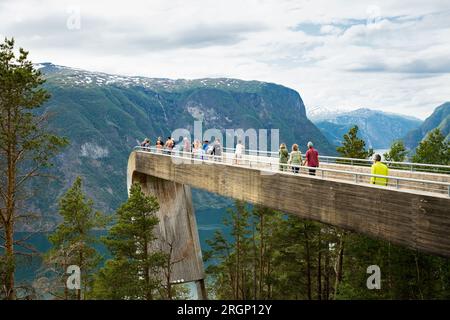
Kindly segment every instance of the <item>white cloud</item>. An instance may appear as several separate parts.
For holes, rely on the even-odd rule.
[[[19,0],[7,2],[0,0],[0,36],[15,36],[18,44],[29,50],[34,61],[39,62],[49,61],[59,64],[105,72],[174,78],[231,77],[276,82],[293,88],[299,91],[307,106],[347,107],[355,108],[364,106],[425,117],[439,104],[450,99],[450,3],[446,0],[411,0],[406,6],[404,1],[309,0],[248,0],[244,1],[174,0],[97,1],[77,0]],[[80,29],[67,29],[68,9],[76,7],[80,12]]]
[[[322,25],[320,31],[323,34],[327,34],[338,35],[342,33],[342,29],[333,25]]]

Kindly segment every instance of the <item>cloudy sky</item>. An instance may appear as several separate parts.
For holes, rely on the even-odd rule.
[[[227,77],[275,82],[296,89],[301,95],[307,107],[348,108],[366,107],[426,118],[437,105],[450,100],[450,0],[373,1],[357,0],[142,0],[90,0],[0,0],[0,37],[15,37],[19,45],[30,51],[33,62],[46,62],[103,72],[154,77],[180,78]]]

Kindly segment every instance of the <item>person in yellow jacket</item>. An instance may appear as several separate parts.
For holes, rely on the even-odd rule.
[[[374,163],[371,168],[371,174],[378,175],[383,175],[388,176],[388,167],[384,164],[381,161],[381,157],[379,154],[375,154],[374,157]],[[375,177],[371,177],[371,184],[374,184],[383,186],[387,186],[388,182],[388,178]]]

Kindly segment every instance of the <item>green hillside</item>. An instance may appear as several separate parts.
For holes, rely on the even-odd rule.
[[[420,127],[413,130],[408,133],[405,138],[405,145],[412,149],[418,146],[421,140],[426,137],[429,132],[436,128],[440,129],[443,135],[450,139],[450,102],[446,102],[440,106],[435,109],[431,116],[426,119]]]

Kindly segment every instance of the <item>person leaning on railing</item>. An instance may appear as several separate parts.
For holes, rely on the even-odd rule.
[[[381,175],[388,176],[388,167],[384,164],[381,161],[381,157],[379,154],[375,154],[373,158],[374,162],[374,163],[371,168],[371,174],[376,175]],[[374,184],[383,186],[387,186],[388,182],[388,178],[375,177],[371,177],[371,184]]]

